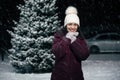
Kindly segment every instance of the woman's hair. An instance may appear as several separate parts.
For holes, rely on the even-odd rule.
[[[78,37],[82,39],[84,39],[84,36],[82,32],[81,31],[80,27],[78,27],[77,32],[79,32],[79,33]],[[63,34],[66,35],[68,33],[67,28],[68,27],[64,27],[61,29]]]

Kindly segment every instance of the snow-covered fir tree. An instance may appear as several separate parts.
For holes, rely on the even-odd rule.
[[[20,21],[17,23],[15,24],[18,26],[14,27],[14,32],[10,32],[13,38],[11,39],[12,47],[13,45],[12,49],[8,50],[11,52],[10,58],[11,60],[11,64],[15,67],[17,71],[22,72],[28,73],[35,72],[47,72],[51,70],[54,62],[54,57],[51,53],[51,46],[52,42],[53,34],[57,29],[59,25],[58,15],[57,14],[55,4],[56,0],[23,0],[25,1],[25,5],[23,6],[18,6],[18,7],[21,11],[20,17]]]

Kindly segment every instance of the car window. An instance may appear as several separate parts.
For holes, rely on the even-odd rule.
[[[96,40],[110,40],[110,37],[107,35],[101,35],[97,37]]]
[[[116,35],[112,34],[114,35],[110,35],[111,40],[120,40],[120,35]]]

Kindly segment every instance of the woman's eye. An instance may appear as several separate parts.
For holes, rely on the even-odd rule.
[[[73,24],[70,24],[72,23],[68,24],[70,26]]]
[[[77,26],[77,24],[74,24],[74,26]]]

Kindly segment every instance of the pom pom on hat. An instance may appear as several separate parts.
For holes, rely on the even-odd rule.
[[[65,13],[66,15],[71,14],[77,14],[77,9],[75,7],[71,6],[67,8]]]
[[[80,25],[80,21],[78,15],[77,17],[77,13],[78,13],[76,8],[72,6],[69,6],[66,10],[65,12],[66,16],[64,22],[64,26],[65,26],[69,23],[74,23],[78,24],[79,27]]]

